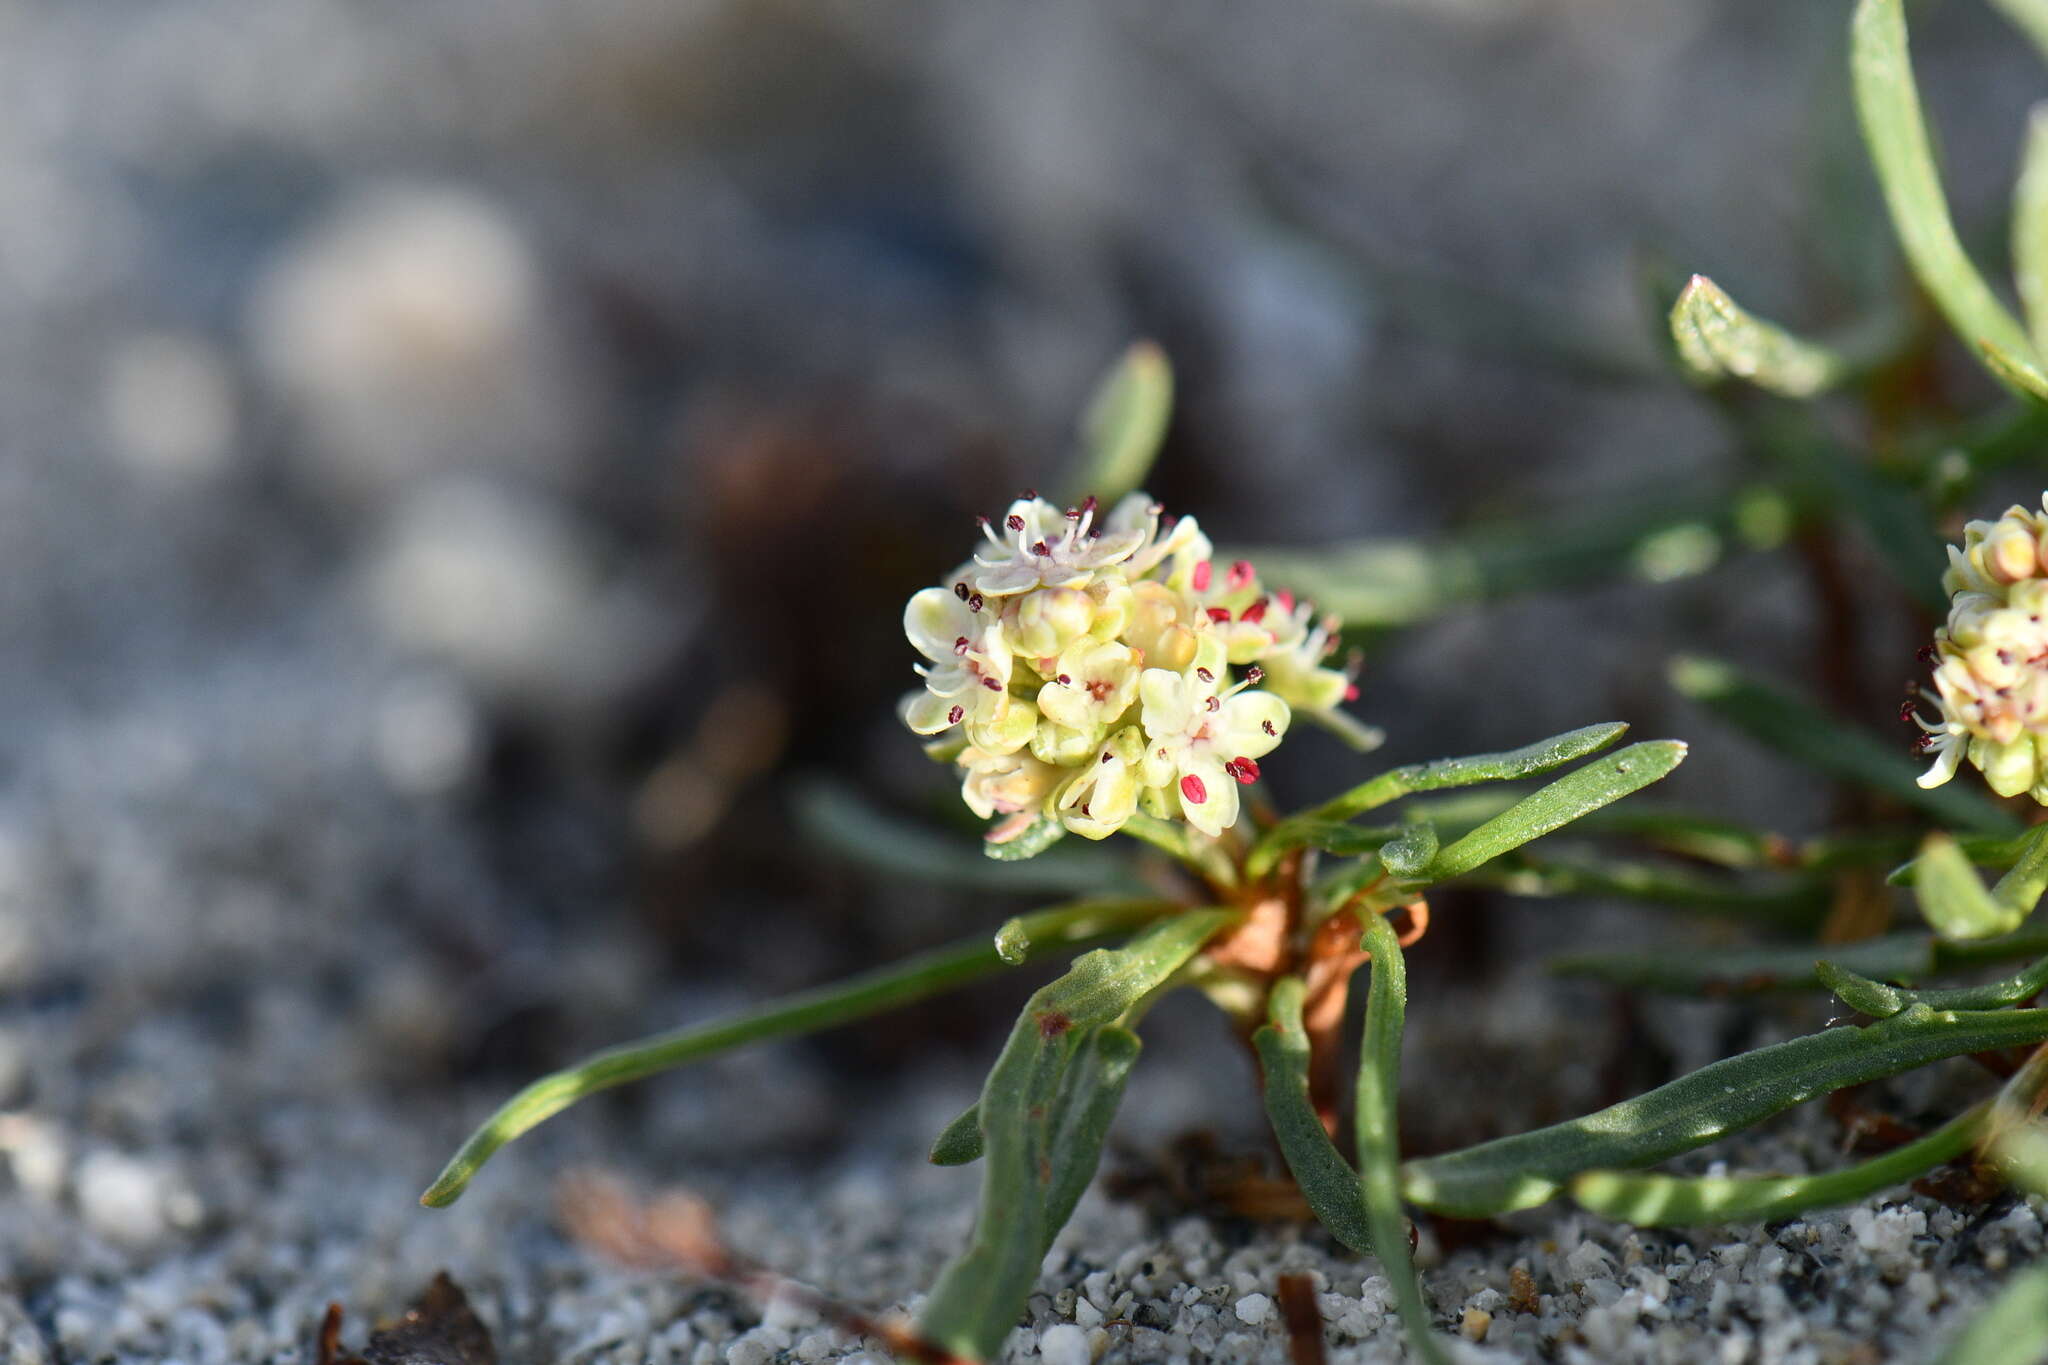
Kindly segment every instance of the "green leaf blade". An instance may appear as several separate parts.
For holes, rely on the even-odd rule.
[[[1694,274],[1670,310],[1670,326],[1679,361],[1694,381],[1709,384],[1732,376],[1787,397],[1807,398],[1836,385],[1849,370],[1845,359],[1828,348],[1802,340],[1776,325],[1748,313],[1707,276]]]
[[[420,1199],[428,1207],[443,1207],[457,1200],[486,1161],[506,1144],[589,1095],[754,1042],[815,1032],[904,1005],[1007,969],[1009,965],[990,940],[978,937],[720,1020],[673,1030],[600,1052],[529,1084],[475,1130]],[[1035,956],[1153,921],[1178,908],[1164,901],[1086,901],[1019,918]]]
[[[1355,1129],[1360,1180],[1376,1252],[1393,1285],[1406,1332],[1418,1355],[1430,1365],[1448,1365],[1448,1357],[1433,1333],[1426,1300],[1409,1251],[1402,1197],[1398,1126],[1398,1092],[1407,995],[1404,959],[1394,930],[1382,915],[1368,915],[1363,944],[1371,954],[1369,994],[1366,1003],[1357,1087]]]
[[[980,1124],[980,1109],[978,1100],[946,1125],[930,1146],[927,1157],[931,1164],[944,1167],[970,1164],[980,1159],[984,1150]]]
[[[1252,1041],[1261,1063],[1264,1103],[1285,1162],[1319,1222],[1337,1239],[1361,1255],[1373,1254],[1371,1224],[1357,1174],[1332,1142],[1311,1102],[1309,1077],[1310,1047],[1303,1025],[1304,983],[1296,976],[1278,981],[1268,996],[1269,1022],[1254,1033]]]
[[[1101,381],[1083,417],[1079,459],[1063,484],[1074,503],[1092,494],[1106,506],[1144,486],[1170,423],[1174,389],[1172,369],[1163,349],[1148,340],[1134,343]]]
[[[2015,189],[2012,240],[2015,280],[2024,316],[2037,352],[2048,352],[2048,105],[2036,106],[2030,116],[2021,172]],[[2031,5],[2048,36],[2048,4],[2030,0]]]
[[[1944,1351],[1934,1365],[2038,1365],[2048,1354],[2048,1265],[2034,1265],[2015,1274],[1992,1301]]]
[[[1436,883],[1469,872],[1498,856],[1564,826],[1666,776],[1682,762],[1688,749],[1682,741],[1651,741],[1632,745],[1614,754],[1593,761],[1541,789],[1439,852],[1428,868],[1428,878]]]
[[[1405,1171],[1408,1198],[1426,1207],[1463,1216],[1485,1216],[1533,1206],[1557,1195],[1567,1180],[1589,1169],[1643,1167],[1706,1144],[1830,1091],[1910,1070],[1945,1057],[2048,1040],[2048,1011],[1940,1012],[1919,1006],[1864,1028],[1834,1028],[1716,1062],[1647,1093],[1582,1118],[1409,1164]]]
[[[1941,938],[1952,940],[1974,940],[2004,935],[2016,929],[2026,916],[2026,910],[2004,905],[1987,890],[1973,864],[1953,838],[1940,833],[1929,835],[1913,865],[1914,896],[1925,919]]]
[[[984,1157],[980,1210],[970,1246],[943,1271],[923,1311],[922,1335],[967,1359],[986,1360],[999,1348],[1030,1292],[1054,1236],[1100,1159],[1101,1142],[1135,1052],[1135,1037],[1101,1042],[1101,1036],[1173,978],[1211,938],[1242,917],[1234,911],[1206,910],[1179,913],[1152,926],[1119,950],[1099,949],[1078,958],[1067,974],[1032,995],[984,1087],[978,1110]]]
[[[1569,1181],[1568,1192],[1577,1204],[1599,1215],[1647,1227],[1694,1226],[1773,1221],[1815,1209],[1852,1203],[1918,1176],[1968,1151],[1982,1130],[1989,1104],[1985,1102],[1923,1137],[1873,1159],[1837,1171],[1798,1177],[1686,1177],[1607,1170],[1586,1171]]]
[[[1851,23],[1851,74],[1859,120],[1900,244],[1917,279],[1974,355],[1998,354],[2029,370],[2039,365],[2025,332],[1997,298],[1964,251],[1956,233],[1937,170],[1912,71],[1902,0],[1860,0]],[[2026,391],[2026,384],[1987,361],[2002,381]]]

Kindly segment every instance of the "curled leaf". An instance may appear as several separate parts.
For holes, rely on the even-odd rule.
[[[1743,309],[1707,276],[1695,274],[1679,295],[1670,312],[1670,325],[1679,360],[1692,378],[1705,384],[1733,376],[1787,397],[1807,398],[1838,383],[1848,369],[1845,360],[1831,349],[1803,340]]]

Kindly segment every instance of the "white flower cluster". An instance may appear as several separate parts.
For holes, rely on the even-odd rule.
[[[1131,494],[1104,516],[1093,497],[1065,511],[1027,492],[998,523],[981,522],[989,544],[939,586],[918,591],[905,609],[905,633],[924,658],[923,687],[904,698],[900,713],[913,732],[937,737],[930,751],[959,764],[965,802],[981,817],[1008,816],[989,837],[1013,838],[1043,815],[1088,838],[1107,838],[1141,808],[1160,818],[1179,818],[1212,837],[1237,822],[1240,786],[1259,778],[1259,760],[1280,743],[1295,708],[1336,717],[1337,705],[1357,695],[1349,673],[1325,666],[1336,626],[1284,592],[1268,592],[1249,563],[1214,564],[1211,544],[1193,518],[1167,519],[1146,494]]]
[[[2048,804],[2048,515],[2015,505],[1995,522],[1968,522],[1963,546],[1949,548],[1950,565],[1942,584],[1953,597],[1948,622],[1936,634],[1932,651],[1935,689],[1922,694],[1939,709],[1935,720],[1912,716],[1926,733],[1919,746],[1936,755],[1932,768],[1918,780],[1926,788],[1949,781],[1964,757],[1982,771],[1989,786],[2003,797],[2029,791],[2038,803]]]

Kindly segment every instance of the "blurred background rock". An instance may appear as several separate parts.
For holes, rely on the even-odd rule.
[[[1646,252],[1713,274],[1761,312],[1806,326],[1838,322],[1901,279],[1847,110],[1843,0],[1329,0],[1278,7],[1208,3],[658,3],[654,0],[83,4],[0,2],[0,1084],[13,1202],[38,1209],[32,1265],[80,1254],[71,1226],[129,1248],[215,1227],[251,1173],[219,1155],[223,1132],[268,1148],[274,1188],[338,1108],[387,1105],[419,1145],[386,1156],[400,1190],[505,1086],[589,1046],[998,922],[1011,904],[877,883],[786,833],[792,779],[826,775],[905,812],[946,813],[953,798],[891,713],[910,675],[899,604],[961,552],[974,514],[1054,475],[1092,380],[1133,336],[1158,337],[1177,363],[1181,403],[1154,490],[1228,540],[1282,543],[1439,532],[1487,515],[1538,519],[1725,466],[1722,433],[1663,371],[1638,269]],[[1676,585],[1587,588],[1463,610],[1377,644],[1358,711],[1389,730],[1391,762],[1501,745],[1613,715],[1697,741],[1678,790],[1700,804],[1759,801],[1794,831],[1823,823],[1818,788],[1676,705],[1661,680],[1673,647],[1724,650],[1798,681],[1814,604],[1780,559],[1747,558]],[[1961,220],[1996,225],[2040,71],[1981,5],[1941,2],[1915,14],[1915,50]],[[982,996],[780,1054],[802,1079],[753,1091],[760,1142],[821,1145],[913,1040],[976,1060],[1003,1014]],[[678,1162],[734,1136],[634,1098]],[[1306,739],[1274,779],[1302,797],[1356,762]]]

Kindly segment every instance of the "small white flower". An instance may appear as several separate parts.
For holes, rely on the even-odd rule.
[[[910,600],[904,630],[921,655],[922,689],[905,697],[900,710],[909,729],[936,737],[927,752],[961,766],[965,801],[983,817],[1004,816],[986,837],[1002,843],[1049,815],[1083,837],[1102,838],[1122,827],[1138,807],[1215,837],[1236,823],[1240,785],[1251,783],[1290,722],[1291,707],[1369,743],[1375,736],[1336,709],[1354,693],[1348,673],[1322,666],[1336,626],[1264,587],[1249,562],[1216,563],[1210,542],[1192,518],[1171,520],[1142,492],[1125,498],[1099,523],[1094,499],[1064,512],[1030,493],[1009,507],[1000,528],[984,523],[993,548]]]
[[[1133,648],[1119,643],[1088,640],[1073,646],[1057,658],[1055,675],[1040,689],[1037,700],[1041,713],[1056,723],[1077,730],[1101,730],[1118,719],[1137,697],[1140,671],[1138,655]]]
[[[962,799],[976,815],[986,820],[996,815],[1036,811],[1068,775],[1068,770],[1044,763],[1026,752],[994,753],[970,745],[956,760],[963,770]]]
[[[1140,788],[1137,763],[1145,748],[1145,738],[1138,726],[1126,726],[1074,773],[1054,801],[1056,813],[1069,831],[1091,839],[1103,839],[1119,830],[1136,810]]]
[[[1062,512],[1042,499],[1034,497],[1015,501],[1003,519],[1001,532],[985,519],[981,525],[997,554],[976,554],[977,569],[971,580],[975,589],[989,597],[1009,596],[1041,587],[1077,587],[1086,585],[1096,572],[1126,560],[1144,543],[1145,533],[1137,528],[1110,530],[1095,527],[1097,503],[1091,496],[1080,506]]]
[[[1278,744],[1290,720],[1287,704],[1269,692],[1245,690],[1249,683],[1227,685],[1222,643],[1212,637],[1203,641],[1193,665],[1183,673],[1147,668],[1140,679],[1141,715],[1147,746],[1140,770],[1145,785],[1176,798],[1187,822],[1213,837],[1235,824],[1239,811],[1238,784],[1255,782],[1260,772],[1256,761]]]

